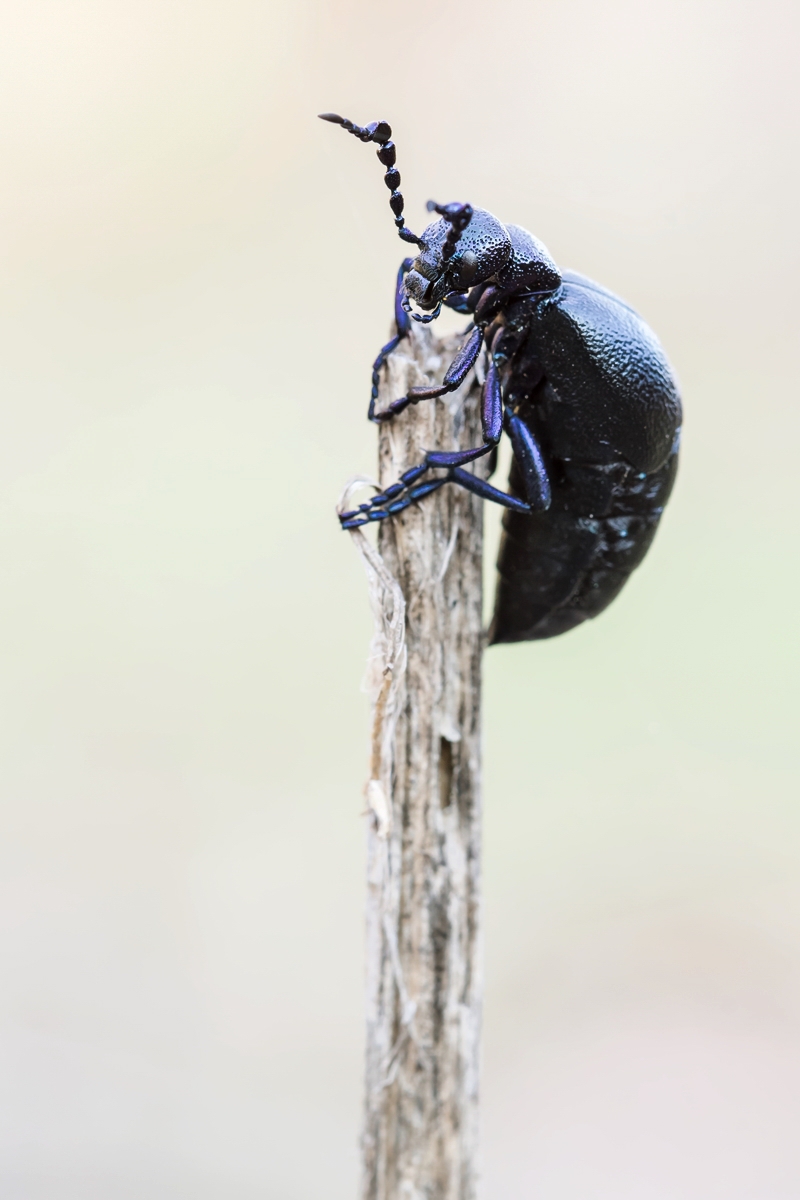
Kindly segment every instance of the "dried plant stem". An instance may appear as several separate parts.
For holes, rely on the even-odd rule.
[[[368,843],[366,1096],[363,1141],[363,1200],[474,1200],[476,1183],[479,1043],[481,1017],[480,906],[481,797],[480,788],[480,727],[482,502],[451,484],[380,526],[377,553],[358,530],[354,536],[366,559],[376,620],[376,638],[373,649],[373,740]],[[456,395],[412,407],[380,430],[380,484],[386,486],[423,458],[426,449],[467,447],[480,444],[479,389],[473,375]],[[379,408],[422,382],[441,379],[461,339],[437,340],[429,329],[415,328],[387,363]]]

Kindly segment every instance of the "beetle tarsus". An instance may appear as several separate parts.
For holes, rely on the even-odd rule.
[[[398,482],[391,485],[356,509],[338,514],[343,529],[355,528],[364,523],[382,520],[397,514],[447,483],[454,483],[484,498],[521,512],[531,512],[530,505],[501,491],[463,469],[465,465],[494,452],[496,444],[488,442],[480,446],[451,452],[431,451],[427,453],[423,462],[405,471]],[[422,482],[422,478],[430,469],[447,469],[447,475]]]

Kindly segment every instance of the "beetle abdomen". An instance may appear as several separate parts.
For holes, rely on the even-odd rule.
[[[503,519],[503,533],[498,559],[498,577],[494,615],[488,638],[491,644],[548,638],[564,632],[601,612],[617,595],[633,570],[642,560],[653,539],[663,508],[673,487],[677,467],[678,441],[676,436],[672,452],[660,470],[647,475],[633,471],[627,464],[562,464],[562,477],[554,482],[552,507],[547,512],[528,515],[507,510]],[[601,511],[587,510],[587,504],[606,492],[608,500]],[[520,482],[515,465],[511,468],[510,491],[520,495]]]

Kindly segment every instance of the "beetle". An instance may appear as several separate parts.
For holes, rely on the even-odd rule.
[[[384,120],[362,127],[332,112],[320,118],[339,125],[362,141],[376,143],[400,239],[418,246],[417,258],[406,258],[399,269],[395,294],[396,333],[374,360],[368,418],[378,424],[391,419],[410,405],[455,391],[464,381],[484,348],[486,365],[481,404],[483,445],[462,451],[433,451],[372,500],[339,515],[344,530],[392,517],[449,482],[505,507],[490,644],[555,637],[600,613],[614,599],[651,544],[676,476],[682,414],[680,395],[672,369],[655,335],[631,307],[604,287],[573,271],[560,271],[544,245],[521,226],[504,224],[487,211],[464,203],[427,204],[438,217],[418,237],[407,228],[391,127]],[[436,319],[443,305],[472,317],[464,342],[438,386],[416,388],[376,412],[380,372],[387,357],[410,331],[412,319],[426,323]],[[509,437],[513,454],[507,494],[465,469],[468,463],[495,452],[503,432]]]

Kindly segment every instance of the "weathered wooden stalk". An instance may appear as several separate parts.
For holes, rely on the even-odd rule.
[[[482,634],[482,502],[450,484],[381,526],[377,543],[382,564],[361,535],[356,538],[366,555],[379,617],[378,678],[373,689],[374,731],[368,841],[366,1098],[363,1140],[363,1200],[473,1200],[476,1189],[481,973],[481,793],[480,701]],[[457,395],[416,405],[380,428],[380,486],[391,484],[429,448],[463,448],[480,444],[479,388],[472,374]],[[379,408],[424,381],[440,380],[461,339],[437,339],[429,329],[416,327],[391,358],[384,373]],[[405,673],[402,652],[403,603],[405,599]]]

